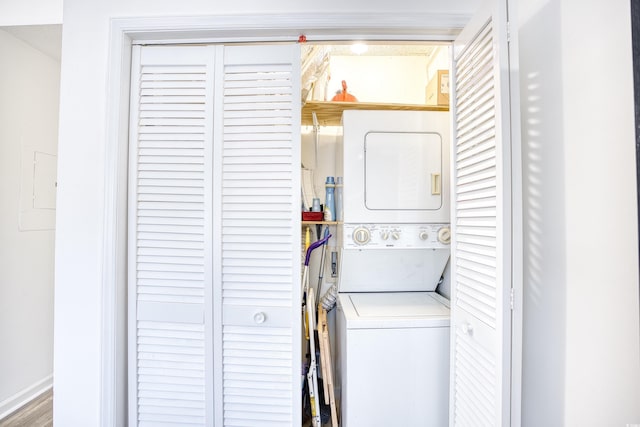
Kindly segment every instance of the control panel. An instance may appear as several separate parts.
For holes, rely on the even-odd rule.
[[[343,228],[344,248],[368,248],[372,249],[381,248],[448,248],[451,242],[451,233],[449,224],[344,224]]]

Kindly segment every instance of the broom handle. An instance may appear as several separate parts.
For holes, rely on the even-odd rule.
[[[327,243],[328,241],[332,236],[333,235],[329,234],[322,239],[315,242],[311,244],[307,250],[304,265],[308,266],[310,261],[311,253],[313,250]]]

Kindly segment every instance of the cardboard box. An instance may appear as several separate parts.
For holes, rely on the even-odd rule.
[[[437,70],[437,74],[428,82],[426,89],[426,98],[425,103],[428,105],[445,106],[449,105],[449,70]]]

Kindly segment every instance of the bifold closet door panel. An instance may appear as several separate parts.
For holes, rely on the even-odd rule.
[[[129,426],[203,426],[212,424],[212,334],[211,315],[212,257],[212,167],[214,60],[214,48],[201,46],[137,47],[133,48],[131,96],[129,199]]]
[[[452,319],[452,361],[450,426],[516,426],[520,424],[519,414],[511,411],[519,406],[518,373],[512,369],[518,367],[519,349],[512,346],[512,337],[520,333],[513,328],[513,291],[522,287],[517,272],[521,236],[518,232],[517,212],[521,211],[519,189],[513,183],[520,182],[516,148],[519,144],[518,117],[512,113],[511,102],[517,98],[517,73],[510,72],[509,53],[516,41],[508,37],[507,2],[503,0],[489,0],[476,14],[455,41],[452,84],[454,125],[453,166]]]
[[[131,97],[129,215],[129,315],[130,425],[165,426],[173,425],[268,426],[298,425],[300,421],[300,274],[298,244],[300,237],[298,210],[299,203],[300,126],[299,47],[295,45],[233,46],[156,46],[134,47]]]
[[[300,232],[299,219],[300,193],[300,53],[298,45],[224,46],[223,77],[218,89],[222,92],[221,163],[221,270],[222,348],[221,360],[224,426],[282,426],[299,424],[300,393],[300,283],[299,250]]]

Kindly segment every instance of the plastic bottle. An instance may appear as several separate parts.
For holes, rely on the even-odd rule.
[[[335,205],[336,221],[343,221],[343,177],[337,177],[336,180],[335,201]]]
[[[313,198],[311,211],[314,212],[319,212],[321,211],[320,204],[320,199],[318,198]]]
[[[335,186],[334,177],[328,176],[325,184],[326,192],[324,212],[324,221],[336,221],[336,214],[334,196]]]

